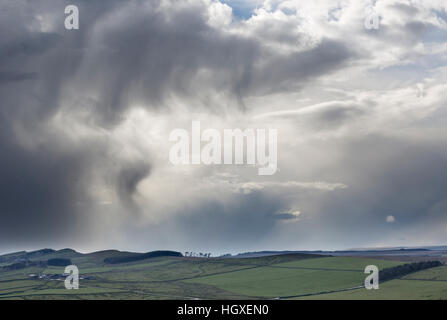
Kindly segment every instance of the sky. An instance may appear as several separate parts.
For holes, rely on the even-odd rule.
[[[381,246],[411,246],[447,244],[447,2],[443,0],[318,0],[314,1],[236,0],[124,0],[16,1],[0,0],[0,252],[69,247],[84,252],[106,249],[145,251],[164,249],[222,254],[262,250],[326,250]],[[192,120],[199,120],[204,129],[267,128],[277,129],[278,172],[262,177],[252,165],[173,165],[169,160],[170,132],[178,127],[190,130]],[[64,25],[66,5],[79,7],[79,30],[66,30]],[[373,13],[378,19],[378,28],[365,28],[365,20]]]

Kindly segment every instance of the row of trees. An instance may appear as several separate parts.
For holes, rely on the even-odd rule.
[[[205,258],[209,258],[211,257],[211,253],[204,253],[198,252],[200,253],[192,252],[185,252],[184,255],[186,257],[196,257]]]
[[[183,255],[179,252],[166,250],[161,250],[163,251],[154,251],[146,253],[140,254],[133,254],[125,256],[122,256],[108,257],[104,259],[104,263],[109,264],[127,263],[137,261],[139,261],[151,258],[164,257],[180,257]]]
[[[59,266],[64,267],[72,264],[71,260],[66,258],[52,258],[54,259],[49,259],[47,260],[47,264],[50,266]]]
[[[384,269],[379,272],[379,277],[380,281],[390,280],[392,279],[401,277],[411,273],[419,271],[425,269],[441,266],[443,264],[439,261],[421,261],[423,262],[418,262],[406,264]]]

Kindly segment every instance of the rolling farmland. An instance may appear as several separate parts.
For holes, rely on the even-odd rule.
[[[351,257],[304,254],[289,254],[249,258],[197,258],[162,256],[139,260],[122,263],[104,263],[105,259],[113,257],[119,261],[120,257],[128,257],[134,254],[116,251],[106,251],[89,254],[81,254],[69,249],[27,256],[29,266],[15,270],[8,270],[3,267],[0,271],[0,299],[447,299],[447,267],[445,266],[419,271],[400,278],[381,283],[379,290],[367,290],[361,287],[366,276],[363,271],[365,266],[373,264],[382,269],[404,264],[400,261],[382,260],[371,257]],[[43,261],[58,258],[70,259],[72,264],[78,265],[81,277],[79,290],[65,290],[63,278],[53,276],[64,273],[64,267],[38,265]],[[2,266],[8,265],[8,259],[3,259]]]

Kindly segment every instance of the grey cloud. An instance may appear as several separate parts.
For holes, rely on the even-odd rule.
[[[319,115],[318,120],[322,123],[327,124],[331,126],[335,126],[341,124],[343,124],[353,119],[365,114],[366,112],[360,108],[341,106],[343,107],[333,108],[329,109],[323,113]]]
[[[264,241],[264,237],[274,230],[278,219],[274,213],[285,209],[279,198],[275,199],[263,193],[255,192],[249,195],[239,195],[233,198],[231,203],[222,204],[216,201],[205,201],[200,205],[189,208],[185,208],[184,214],[176,220],[175,224],[178,237],[182,238],[181,241],[192,246],[204,247],[203,239],[206,239],[206,246],[212,248],[217,249],[224,243],[227,248],[236,247],[243,243],[248,246]]]
[[[345,126],[343,125],[351,124],[357,120],[367,115],[373,111],[365,106],[361,106],[356,103],[351,103],[335,103],[328,106],[319,110],[313,114],[305,115],[301,122],[306,126],[321,130],[328,130],[335,129]]]
[[[279,52],[263,43],[261,27],[257,36],[250,37],[209,27],[205,5],[198,3],[189,7],[178,5],[162,11],[159,1],[74,1],[80,7],[80,30],[68,31],[63,28],[64,7],[73,1],[25,1],[1,2],[0,8],[0,151],[0,241],[26,244],[77,237],[88,226],[96,212],[89,189],[94,173],[109,182],[119,201],[111,211],[119,211],[124,218],[143,212],[136,200],[139,184],[145,179],[150,180],[157,169],[149,157],[123,160],[111,153],[112,147],[96,136],[85,138],[85,131],[74,132],[75,138],[66,136],[59,127],[54,128],[55,115],[68,117],[67,123],[61,123],[70,133],[82,125],[105,136],[115,129],[134,105],[174,114],[177,110],[168,102],[175,96],[192,111],[203,110],[227,116],[224,112],[243,114],[246,99],[285,92],[292,93],[311,85],[312,81],[348,66],[360,53],[341,39],[323,38],[315,47],[299,52]],[[434,222],[442,221],[445,204],[445,156],[432,151],[442,149],[441,143],[425,148],[407,141],[367,138],[354,143],[340,143],[340,152],[350,156],[317,174],[320,179],[346,183],[350,188],[325,193],[324,200],[308,191],[272,195],[258,189],[248,194],[238,194],[226,203],[205,200],[181,209],[185,215],[160,222],[160,230],[176,230],[175,238],[199,246],[205,238],[216,248],[223,244],[235,247],[260,241],[276,231],[279,220],[286,222],[292,217],[285,211],[292,200],[302,205],[304,218],[286,237],[297,240],[310,234],[308,226],[323,217],[325,221],[321,229],[329,232],[352,230],[359,235],[366,230],[361,225],[387,215],[395,215],[401,227],[423,222],[422,211]],[[368,114],[364,105],[334,105],[304,117],[305,124],[316,131],[338,127]],[[395,30],[383,26],[375,37],[382,36],[384,43],[391,42],[410,47],[417,43],[428,25],[414,20],[402,29]],[[270,41],[289,44],[293,42],[286,24],[269,31]],[[220,96],[227,109],[209,104],[214,95]],[[73,116],[78,110],[88,114],[81,120]],[[290,180],[289,173],[283,169],[283,177]],[[47,31],[38,15],[50,26]],[[311,181],[311,173],[301,173]]]
[[[0,241],[18,242],[37,241],[72,235],[79,231],[79,222],[86,217],[77,211],[75,205],[77,201],[87,200],[79,180],[82,175],[82,167],[84,163],[82,156],[75,151],[71,152],[62,151],[54,152],[51,146],[42,145],[36,146],[31,150],[23,147],[11,136],[8,120],[3,118],[0,122],[1,129],[0,142],[1,155],[0,160]]]
[[[275,219],[282,220],[290,220],[298,218],[296,217],[298,216],[288,213],[277,213],[271,216]]]
[[[11,82],[18,82],[28,80],[33,80],[38,78],[38,74],[36,73],[30,72],[26,73],[14,72],[0,72],[0,85],[5,84]]]
[[[355,53],[348,48],[343,43],[328,39],[323,39],[316,47],[305,51],[283,56],[274,57],[262,68],[258,70],[256,80],[253,84],[253,91],[260,93],[259,90],[263,90],[262,92],[267,92],[286,91],[307,84],[315,78],[329,73],[338,68],[342,68],[350,59],[355,57]]]
[[[333,139],[323,143],[318,147],[327,149],[326,156],[332,157],[331,163],[323,168],[311,165],[305,168],[306,173],[312,172],[331,180],[343,181],[350,187],[326,193],[322,196],[307,192],[296,192],[292,198],[282,197],[283,205],[290,199],[301,212],[299,219],[294,223],[286,223],[293,218],[284,208],[276,212],[277,217],[285,219],[281,228],[271,228],[272,242],[281,247],[286,246],[305,249],[311,246],[318,249],[322,246],[351,247],[353,243],[360,243],[364,246],[384,243],[403,244],[401,239],[405,238],[406,245],[428,241],[439,244],[446,241],[445,235],[447,199],[446,189],[447,185],[447,155],[442,138],[434,138],[422,145],[414,136],[395,136],[380,134],[364,136],[360,134],[356,137]],[[391,224],[386,222],[386,216],[395,216],[396,222]],[[304,174],[297,170],[296,175]],[[337,156],[331,154],[335,149]]]
[[[221,32],[207,25],[203,7],[191,7],[183,10],[160,12],[138,7],[132,9],[123,8],[117,18],[116,24],[109,24],[100,20],[95,25],[95,32],[88,38],[87,45],[91,45],[83,58],[83,63],[70,85],[80,91],[88,91],[87,84],[94,83],[100,106],[98,113],[101,121],[116,123],[121,113],[131,104],[140,104],[151,108],[164,106],[165,97],[175,95],[188,99],[192,97],[199,98],[208,110],[214,107],[207,105],[207,95],[222,91],[243,107],[245,98],[252,96],[287,90],[310,81],[339,67],[352,57],[353,53],[341,43],[332,40],[324,39],[316,48],[301,52],[284,55],[263,47],[261,40]],[[206,69],[213,76],[202,80],[199,73]],[[264,62],[258,63],[261,58]]]
[[[430,144],[424,145],[407,138],[375,135],[351,140],[342,144],[346,157],[342,158],[335,168],[330,169],[331,173],[336,173],[337,179],[342,179],[351,187],[342,193],[330,194],[321,202],[321,206],[318,210],[321,214],[320,218],[325,224],[338,232],[345,232],[354,233],[360,238],[362,232],[368,232],[372,239],[379,241],[387,235],[400,234],[417,226],[423,225],[440,226],[447,222],[447,218],[444,210],[447,198],[446,188],[447,184],[447,154],[443,150],[443,142],[434,140]],[[384,228],[382,222],[387,215],[392,215],[399,218],[399,225],[391,229]],[[418,241],[413,236],[406,235],[414,241]]]
[[[54,33],[36,32],[23,33],[23,38],[19,38],[7,39],[6,41],[2,40],[2,47],[0,50],[0,58],[3,63],[7,59],[14,59],[18,60],[25,56],[29,56],[43,54],[52,47],[55,46],[60,39],[60,35]]]
[[[406,16],[413,17],[417,15],[420,11],[417,7],[408,5],[409,4],[401,3],[394,3],[388,6],[388,7],[392,9],[397,11],[402,14],[402,13],[406,15]]]
[[[0,11],[3,31],[0,35],[0,83],[14,86],[0,86],[2,99],[0,103],[2,114],[0,148],[4,155],[0,161],[1,198],[0,211],[1,240],[29,242],[68,237],[82,230],[90,221],[88,217],[94,209],[89,195],[90,171],[99,172],[108,166],[99,162],[94,150],[98,146],[96,141],[86,141],[79,145],[48,129],[47,125],[52,116],[67,107],[78,108],[74,101],[84,101],[83,107],[98,119],[98,124],[107,130],[117,124],[131,103],[139,101],[150,107],[159,104],[167,93],[191,94],[188,84],[201,67],[216,71],[216,78],[234,69],[243,70],[257,46],[253,41],[222,35],[205,24],[202,9],[192,7],[176,12],[158,12],[143,7],[147,2],[125,2],[83,1],[79,3],[81,15],[81,27],[79,31],[68,32],[63,29],[63,2],[56,5],[51,1],[37,1],[25,8],[25,2],[17,2]],[[119,164],[114,171],[106,170],[102,174],[116,176],[115,188],[123,215],[140,211],[134,200],[137,184],[150,173],[151,163],[127,161]],[[50,14],[49,21],[61,27],[54,33],[32,31],[37,25],[35,14]],[[113,12],[118,16],[124,14],[125,23],[111,21],[107,26],[106,17]],[[216,81],[232,89],[233,81],[225,77]],[[29,146],[19,140],[29,136],[36,140]],[[96,100],[85,95],[87,88],[96,93]],[[103,145],[95,152],[105,152],[107,145]],[[155,8],[159,2],[155,1],[151,3]],[[85,104],[94,103],[92,109]],[[96,36],[89,36],[99,30]]]
[[[140,209],[133,199],[133,196],[136,195],[138,183],[148,176],[150,172],[150,168],[149,164],[141,163],[132,165],[128,165],[118,173],[117,181],[117,193],[119,198],[121,202],[124,206],[124,209],[129,211],[132,213],[140,213]]]
[[[295,122],[301,126],[316,131],[321,131],[337,129],[346,125],[350,124],[373,113],[376,103],[371,101],[366,101],[361,103],[356,101],[347,100],[345,101],[333,101],[304,107],[294,110],[278,111],[261,115],[261,118],[268,118],[286,120]]]
[[[409,52],[405,52],[406,57],[416,54],[413,49],[416,45],[423,43],[425,37],[429,31],[438,28],[430,22],[422,20],[418,17],[414,17],[410,14],[403,24],[394,23],[390,24],[381,23],[379,29],[372,32],[366,29],[362,31],[367,37],[373,37],[375,41],[381,42],[385,44],[391,44],[394,46],[399,47]]]

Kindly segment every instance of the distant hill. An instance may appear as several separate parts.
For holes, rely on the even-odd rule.
[[[146,253],[124,252],[116,250],[107,250],[84,254],[68,248],[59,250],[49,249],[43,249],[29,252],[23,251],[0,255],[0,269],[9,270],[13,269],[15,270],[33,266],[65,266],[71,264],[76,264],[96,266],[106,264],[113,264],[124,263],[159,257],[182,257],[181,252],[171,251],[155,251]]]
[[[179,252],[173,251],[152,251],[154,252],[150,252],[142,254],[132,255],[120,257],[109,257],[104,259],[104,263],[111,264],[125,263],[144,260],[146,259],[160,257],[180,257],[184,256]]]
[[[440,246],[434,247],[418,247],[378,248],[356,249],[337,251],[323,251],[319,250],[311,251],[262,251],[241,253],[233,256],[229,255],[222,256],[222,258],[248,258],[270,256],[276,255],[299,254],[315,254],[337,256],[385,256],[389,255],[398,256],[442,256],[447,254],[447,246]]]
[[[4,264],[5,263],[11,263],[25,261],[35,259],[37,259],[43,256],[56,252],[55,250],[51,249],[40,249],[42,250],[30,251],[32,252],[23,251],[2,255],[0,257],[0,263]]]
[[[81,253],[69,248],[58,250],[47,248],[33,251],[21,251],[0,255],[0,268],[19,268],[31,266],[38,266],[52,264],[56,263],[65,264],[70,261],[74,264],[86,267],[94,267],[106,264],[112,264],[129,263],[159,257],[180,257],[184,256],[180,252],[167,250],[155,251],[143,253],[113,250],[106,250],[89,253]],[[323,251],[319,250],[309,251],[301,250],[293,251],[289,250],[285,251],[263,251],[247,252],[234,255],[229,255],[221,256],[222,259],[247,258],[258,258],[256,257],[295,255],[302,255],[305,259],[305,255],[343,256],[374,257],[379,257],[382,259],[392,259],[404,261],[419,261],[437,259],[435,260],[447,261],[447,246],[432,246],[430,247],[399,247],[352,249],[340,251]]]

